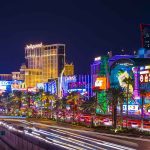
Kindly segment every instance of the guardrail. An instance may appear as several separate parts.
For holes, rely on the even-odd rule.
[[[18,116],[0,116],[0,119],[26,119],[26,117]]]

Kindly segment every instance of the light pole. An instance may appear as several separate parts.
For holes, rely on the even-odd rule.
[[[65,70],[65,66],[61,72],[60,76],[60,80],[59,89],[58,96],[60,98],[62,98],[62,78]]]

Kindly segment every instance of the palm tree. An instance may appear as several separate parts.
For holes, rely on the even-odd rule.
[[[31,97],[33,97],[33,93],[29,92],[27,92],[25,96],[26,96],[26,97],[28,108],[30,108],[31,102]]]
[[[24,93],[23,96],[24,97],[27,104],[27,112],[28,116],[34,115],[33,114],[33,110],[34,112],[33,106],[31,109],[31,100],[35,100],[35,96],[36,94],[32,92],[27,91],[27,92]]]
[[[71,92],[67,97],[68,100],[67,101],[68,104],[72,105],[73,115],[73,123],[75,119],[75,114],[77,111],[78,107],[78,103],[80,96],[78,92]]]
[[[128,120],[128,107],[129,95],[131,97],[132,94],[130,90],[130,84],[132,87],[133,83],[133,79],[129,76],[129,77],[124,79],[123,81],[126,85],[127,83],[126,94],[126,107],[127,105],[126,112],[126,126],[127,128]]]
[[[97,103],[97,99],[96,96],[91,97],[89,100],[85,100],[81,105],[81,106],[83,113],[91,114],[92,115],[91,120],[91,127],[94,127],[94,116],[96,116],[96,108],[100,108],[101,110],[101,106]]]
[[[120,92],[118,99],[118,100],[120,107],[120,117],[121,129],[123,128],[123,106],[125,98],[124,92],[122,92],[124,91]]]
[[[61,98],[63,99],[58,99],[55,101],[54,110],[56,112],[57,118],[57,122],[58,120],[58,113],[60,109],[63,113],[64,120],[65,122],[65,112],[67,104],[67,99],[65,98]]]
[[[119,100],[123,98],[123,92],[121,88],[119,88],[115,87],[117,88],[112,88],[108,89],[107,94],[108,92],[108,103],[112,105],[112,116],[113,128],[115,129],[117,125],[117,107],[119,101],[121,101]]]
[[[143,89],[140,90],[141,101],[142,99],[141,106],[141,128],[143,132],[143,126],[144,112],[144,108],[143,110],[144,104],[144,99],[146,95],[147,91]]]
[[[44,90],[43,89],[39,89],[39,90],[35,95],[35,101],[37,101],[39,108],[41,109],[41,113],[40,114],[42,118],[43,112],[43,108],[42,110],[43,105],[42,96],[44,94]]]
[[[19,111],[20,111],[22,104],[22,92],[20,91],[13,91],[14,97],[14,101],[16,101],[17,102]]]
[[[54,117],[53,116],[53,105],[55,100],[56,100],[55,96],[49,93],[50,92],[46,92],[42,94],[42,96],[41,100],[44,101],[45,101],[45,106],[48,111],[49,105],[50,107],[50,118]]]
[[[84,101],[81,106],[82,110],[84,113],[93,114],[95,115],[96,114],[97,100],[95,96],[92,97],[88,100]]]

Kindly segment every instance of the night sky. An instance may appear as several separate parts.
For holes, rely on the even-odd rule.
[[[88,73],[90,69],[90,64],[95,56],[103,55],[112,50],[114,54],[119,54],[122,48],[123,49],[131,53],[140,47],[140,40],[139,23],[150,23],[150,1],[148,0],[141,1],[135,0],[35,0],[17,0],[19,1],[12,0],[0,2],[0,69],[0,73],[10,73],[19,69],[20,65],[24,62],[24,48],[26,44],[43,42],[43,44],[64,43],[66,44],[67,60],[74,63],[76,73],[83,74]]]

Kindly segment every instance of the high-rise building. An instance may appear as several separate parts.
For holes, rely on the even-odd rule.
[[[137,57],[142,58],[150,58],[150,24],[140,24],[141,39],[141,47],[143,47],[138,50],[138,54]]]
[[[40,69],[42,73],[42,82],[47,82],[49,78],[50,79],[58,78],[62,71],[64,67],[65,63],[65,44],[58,44],[44,45],[42,43],[34,45],[31,44],[26,46],[25,49],[25,57],[27,61],[27,68],[30,69]]]
[[[141,38],[142,49],[143,48],[148,49],[150,49],[150,24],[140,24]]]

